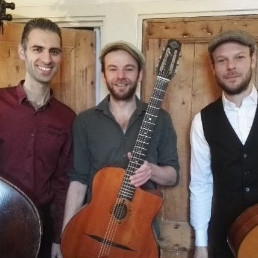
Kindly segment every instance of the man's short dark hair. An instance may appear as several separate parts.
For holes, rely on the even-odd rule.
[[[26,23],[22,34],[21,43],[24,49],[26,49],[27,45],[28,37],[30,33],[33,29],[39,29],[53,32],[59,35],[61,47],[62,45],[62,39],[61,30],[59,26],[57,24],[50,20],[45,18],[33,18]]]

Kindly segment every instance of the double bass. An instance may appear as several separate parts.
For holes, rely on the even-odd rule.
[[[39,213],[30,198],[17,187],[5,179],[0,176],[0,258],[36,258],[38,254],[40,246],[42,232],[42,228]]]

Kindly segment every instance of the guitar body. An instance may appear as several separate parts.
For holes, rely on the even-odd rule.
[[[229,231],[228,238],[228,242],[230,247],[236,258],[258,258],[258,220],[258,203],[249,208],[240,215],[234,222],[231,227]]]
[[[159,258],[159,251],[152,228],[152,222],[163,202],[161,197],[145,191],[136,187],[135,195],[132,201],[117,198],[123,179],[125,171],[120,168],[115,168],[109,167],[101,170],[96,174],[93,181],[92,196],[91,202],[77,213],[66,226],[61,239],[61,249],[64,258]]]
[[[41,237],[41,227],[40,218],[38,212],[36,208],[31,201],[22,191],[12,184],[6,180],[0,177],[0,258],[36,258],[38,254],[40,245]]]

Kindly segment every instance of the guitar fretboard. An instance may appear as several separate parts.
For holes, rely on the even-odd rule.
[[[155,126],[159,111],[160,110],[167,86],[170,80],[162,77],[157,76],[157,81],[155,85],[154,90],[151,96],[150,101],[147,107],[147,109],[142,122],[135,145],[132,152],[132,156],[129,162],[122,184],[118,197],[127,199],[131,201],[133,198],[135,192],[135,188],[130,182],[130,176],[134,174],[134,173],[143,163],[145,159],[147,154],[148,146],[150,143],[152,134]]]

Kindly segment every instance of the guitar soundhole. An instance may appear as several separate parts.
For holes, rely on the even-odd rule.
[[[122,220],[126,217],[128,210],[127,211],[127,207],[124,203],[120,203],[116,205],[113,211],[113,213],[114,217],[118,220]]]

